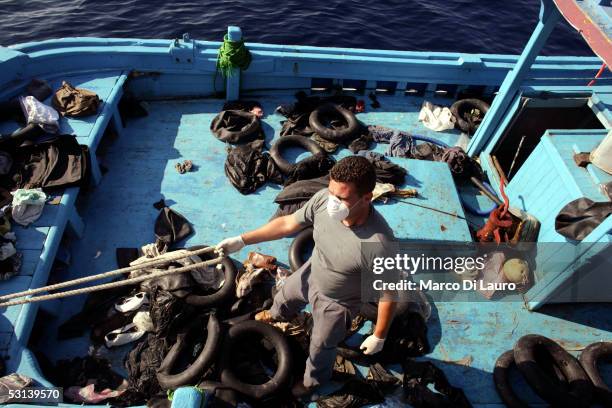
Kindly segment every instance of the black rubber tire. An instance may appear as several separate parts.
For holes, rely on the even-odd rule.
[[[233,326],[241,323],[245,321],[252,320],[257,312],[255,311],[251,311],[240,315],[231,317],[226,319],[222,321],[223,324],[227,326]]]
[[[289,345],[282,333],[274,327],[265,323],[252,320],[248,320],[237,324],[230,327],[224,342],[222,357],[221,383],[226,386],[231,388],[242,394],[257,400],[267,397],[275,393],[283,386],[288,384],[291,376],[292,357]],[[272,344],[277,354],[277,369],[274,375],[270,380],[263,384],[247,384],[238,379],[231,366],[231,350],[237,338],[250,334],[256,333],[263,337]]]
[[[286,175],[290,174],[296,165],[289,162],[282,157],[281,152],[282,148],[289,146],[294,146],[301,147],[308,151],[314,155],[319,154],[326,154],[322,147],[308,137],[297,135],[288,135],[280,138],[273,144],[270,150],[270,156],[275,163],[280,172]]]
[[[359,313],[363,316],[368,320],[373,321],[371,322],[376,323],[377,319],[378,308],[378,304],[373,302],[369,302],[365,303],[362,303]],[[396,311],[395,312],[395,316],[401,316],[409,310],[410,302],[398,302]]]
[[[603,380],[598,370],[597,363],[600,358],[612,358],[612,342],[598,342],[588,345],[583,351],[580,356],[580,363],[593,384],[596,398],[596,400],[604,406],[612,406],[612,391]]]
[[[273,299],[270,298],[265,301],[261,307],[241,314],[237,314],[222,321],[222,323],[228,326],[232,326],[247,320],[252,320],[256,314],[264,310],[270,309],[273,303]],[[244,299],[242,297],[239,301]]]
[[[227,257],[221,261],[224,273],[224,284],[219,290],[209,295],[201,295],[191,294],[185,297],[185,302],[190,305],[201,307],[211,307],[226,303],[232,299],[235,293],[235,282],[237,274],[236,268],[231,258]],[[203,259],[213,259],[217,256],[212,253],[206,253],[198,256]],[[204,245],[187,248],[189,250],[193,251],[207,247]]]
[[[186,369],[180,373],[174,374],[170,374],[171,371],[185,345],[185,340],[190,330],[200,330],[197,324],[192,324],[188,331],[179,334],[175,343],[168,352],[157,371],[157,379],[161,387],[165,390],[174,389],[186,385],[192,385],[196,384],[200,377],[212,364],[217,356],[221,342],[221,331],[219,322],[215,314],[210,313],[206,327],[207,335],[205,344],[195,361]]]
[[[299,232],[295,237],[290,246],[288,255],[289,263],[292,272],[294,272],[302,266],[309,259],[304,259],[303,255],[305,251],[307,245],[312,242],[314,245],[313,236],[313,227],[308,227]]]
[[[512,388],[509,381],[509,377],[508,373],[511,366],[515,364],[514,359],[514,354],[513,350],[508,350],[499,356],[495,364],[493,375],[494,383],[498,394],[506,406],[510,408],[529,408],[529,406],[517,397]]]
[[[450,110],[452,114],[456,119],[456,126],[464,132],[469,134],[471,129],[469,123],[463,119],[460,112],[464,112],[470,108],[475,108],[479,109],[484,116],[490,108],[490,104],[478,99],[473,98],[469,99],[463,99],[459,100],[452,104]]]
[[[357,132],[359,128],[359,125],[355,116],[352,112],[336,104],[327,103],[320,106],[312,112],[309,117],[309,125],[313,131],[323,138],[331,142],[340,143],[349,138]],[[326,113],[331,113],[342,116],[347,123],[345,128],[337,130],[328,128],[322,123],[321,116]]]
[[[232,115],[243,117],[249,121],[248,125],[244,126],[240,131],[230,131],[223,127],[217,127],[217,124],[220,119],[220,115],[224,112],[219,113],[213,120],[211,123],[211,131],[215,137],[222,141],[234,144],[252,141],[256,136],[261,126],[260,119],[252,113],[240,110],[233,110],[229,111],[225,111]]]
[[[525,378],[527,382],[542,399],[558,407],[588,407],[592,398],[593,389],[591,381],[581,366],[578,360],[571,355],[554,341],[541,335],[529,334],[520,338],[514,347],[514,360],[519,370]],[[536,360],[536,348],[540,348],[550,355],[555,364],[562,372],[568,384],[568,388],[560,387],[559,382],[549,376]]]

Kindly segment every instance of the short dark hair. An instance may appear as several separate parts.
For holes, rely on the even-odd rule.
[[[338,161],[332,168],[330,172],[331,179],[337,182],[352,183],[354,184],[359,195],[362,196],[374,190],[376,183],[376,175],[374,166],[364,157],[355,155],[346,157]]]

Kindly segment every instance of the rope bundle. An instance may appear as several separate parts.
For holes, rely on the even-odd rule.
[[[244,40],[233,41],[229,40],[227,34],[225,34],[223,43],[219,49],[217,61],[217,70],[220,71],[224,78],[231,77],[234,68],[239,68],[243,70],[246,70],[250,64],[251,60],[251,55],[244,43]]]
[[[207,247],[194,251],[179,251],[167,253],[130,267],[123,268],[95,275],[88,276],[56,284],[6,295],[0,297],[0,307],[4,307],[36,302],[67,297],[117,287],[129,285],[172,274],[182,273],[197,269],[206,266],[219,264],[223,258],[223,253],[217,250],[213,247]],[[219,256],[213,259],[174,269],[167,270],[153,269],[153,273],[146,275],[108,283],[51,294],[44,295],[12,301],[6,301],[15,298],[29,296],[39,293],[58,289],[108,277],[118,275],[153,266],[166,264],[172,261],[213,251],[217,252]]]

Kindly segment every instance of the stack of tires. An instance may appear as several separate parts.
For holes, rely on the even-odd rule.
[[[221,263],[224,276],[224,283],[216,292],[209,294],[188,294],[184,300],[186,304],[204,312],[192,317],[191,323],[182,329],[157,370],[157,380],[163,390],[173,390],[183,386],[196,385],[214,395],[218,400],[222,400],[232,405],[241,395],[247,399],[259,400],[271,397],[288,389],[292,378],[292,356],[289,343],[280,330],[268,324],[252,320],[252,314],[222,320],[218,317],[229,309],[231,303],[234,298],[237,269],[231,258],[227,257]],[[240,343],[245,341],[254,342],[259,339],[269,346],[270,351],[274,354],[275,366],[274,374],[265,383],[251,384],[241,379],[241,373],[236,373],[233,367],[235,363],[233,356],[240,347]],[[192,346],[194,338],[202,340],[202,346],[197,356],[188,357],[193,361],[182,371],[177,368],[184,364],[185,357]],[[207,246],[200,245],[186,248],[191,251],[202,249]],[[210,254],[198,255],[204,260],[213,258]],[[219,381],[202,381],[203,377],[219,379]]]
[[[308,119],[308,124],[312,131],[322,138],[330,142],[338,144],[346,142],[354,138],[359,129],[359,124],[354,114],[350,111],[339,105],[326,102],[311,112]],[[270,155],[278,168],[285,176],[289,175],[298,163],[293,164],[282,157],[282,150],[289,147],[294,147],[301,148],[308,151],[313,155],[320,155],[324,156],[328,154],[319,144],[306,136],[292,134],[281,137],[270,149]],[[334,125],[330,125],[333,119]]]
[[[228,325],[218,321],[215,312],[208,314],[208,321],[205,327],[199,325],[199,319],[183,332],[178,335],[176,341],[165,357],[157,372],[157,379],[163,390],[171,390],[184,386],[197,384],[201,388],[213,393],[216,389],[225,390],[225,398],[237,401],[238,397],[237,393],[254,400],[260,400],[274,395],[290,385],[292,362],[292,355],[286,339],[279,330],[268,324],[252,320],[247,320],[239,322],[234,325]],[[233,350],[239,346],[237,342],[246,338],[253,339],[259,336],[273,348],[276,356],[276,370],[269,380],[260,384],[250,384],[240,379],[240,373],[236,373],[233,368],[234,362],[232,358]],[[206,333],[206,340],[199,354],[190,366],[181,372],[173,373],[175,365],[179,362],[179,357],[188,343],[186,339],[191,332]],[[220,376],[220,382],[208,381],[200,381],[204,375],[214,365]]]
[[[510,408],[529,407],[513,391],[509,381],[509,370],[512,365],[516,366],[528,384],[541,398],[555,407],[589,407],[593,403],[598,403],[606,407],[612,407],[612,392],[603,381],[597,369],[597,360],[604,357],[612,357],[612,342],[605,342],[593,343],[584,349],[579,360],[574,357],[556,342],[541,335],[530,334],[522,337],[518,340],[513,349],[503,353],[496,362],[493,374],[496,388],[503,402]]]

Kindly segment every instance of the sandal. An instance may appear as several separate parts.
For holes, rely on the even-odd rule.
[[[121,298],[115,305],[116,310],[123,313],[133,311],[138,309],[149,304],[148,296],[146,292],[139,292],[132,296],[126,297]]]
[[[105,343],[108,348],[124,345],[137,340],[141,338],[147,331],[140,331],[133,322],[129,324],[120,328],[112,331],[105,336]]]

